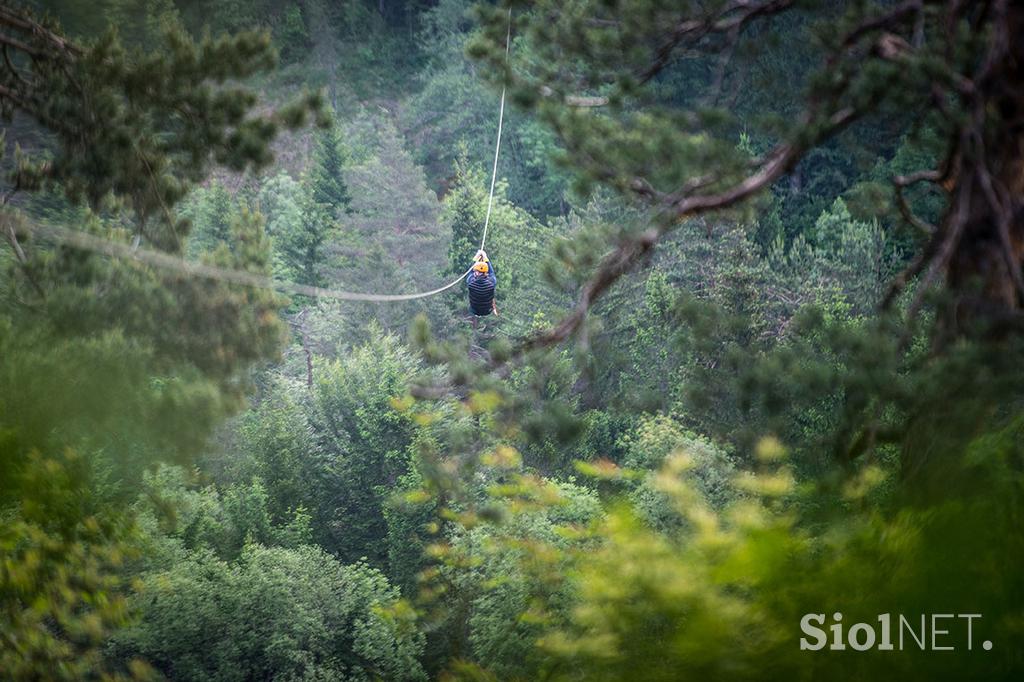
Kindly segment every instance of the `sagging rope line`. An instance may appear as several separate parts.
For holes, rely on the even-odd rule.
[[[23,222],[21,226],[28,232],[64,242],[77,248],[116,258],[138,261],[155,267],[200,277],[309,297],[354,301],[379,302],[405,301],[429,297],[443,292],[457,285],[472,271],[472,266],[450,283],[429,291],[406,294],[376,294],[352,292],[300,284],[288,281],[277,280],[251,272],[226,268],[188,260],[158,251],[130,246],[91,234],[54,225],[28,224]],[[487,208],[480,249],[485,246],[495,187],[507,87],[503,85],[501,94],[495,153]],[[506,40],[506,61],[509,54],[511,27],[511,11],[510,7]]]
[[[273,279],[253,272],[221,267],[177,257],[164,252],[142,248],[134,248],[128,244],[117,242],[88,233],[58,226],[35,223],[31,225],[22,224],[26,232],[56,240],[79,249],[125,260],[133,260],[158,268],[204,278],[229,282],[257,288],[270,289],[285,293],[311,297],[355,301],[381,302],[409,300],[430,296],[441,292],[457,283],[468,274],[469,270],[452,283],[430,291],[411,294],[390,295],[350,292],[307,285]]]

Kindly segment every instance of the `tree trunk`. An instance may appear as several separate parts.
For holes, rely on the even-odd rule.
[[[955,336],[978,332],[977,324],[983,324],[985,334],[1001,336],[1020,324],[1020,314],[1024,301],[1022,290],[1021,266],[1024,261],[1024,39],[1024,1],[1009,0],[1004,27],[993,26],[993,41],[999,41],[1000,30],[1007,43],[1005,50],[989,53],[996,55],[985,78],[974,84],[979,90],[975,107],[976,125],[968,127],[961,141],[959,174],[954,179],[951,203],[943,225],[954,246],[948,260],[947,284],[954,297],[946,313],[945,332]]]
[[[965,337],[993,343],[993,349],[1024,331],[1024,287],[1021,283],[1024,258],[1024,39],[1024,0],[1004,0],[990,4],[997,9],[991,28],[989,51],[963,100],[969,119],[959,132],[959,148],[954,158],[948,161],[953,171],[944,185],[950,193],[950,205],[931,245],[937,267],[944,268],[947,303],[939,309],[934,345],[940,350]],[[932,395],[918,405],[904,436],[902,477],[914,480],[923,496],[941,495],[951,477],[960,475],[959,461],[948,456],[963,452],[971,440],[990,428],[991,397],[977,400],[969,375],[950,376],[950,390],[962,395]],[[1014,357],[992,351],[992,371],[998,372]],[[1000,20],[998,9],[1006,9]]]

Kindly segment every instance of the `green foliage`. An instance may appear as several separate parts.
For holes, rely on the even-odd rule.
[[[111,670],[103,659],[103,650],[110,635],[130,620],[120,570],[136,549],[135,536],[124,518],[102,504],[93,492],[87,463],[72,451],[53,458],[36,451],[28,456],[15,487],[23,493],[15,506],[0,511],[0,642],[0,675],[9,680],[53,679],[58,680],[78,680]],[[127,668],[138,680],[147,677],[148,666],[133,659]]]
[[[305,285],[320,286],[324,284],[323,270],[326,259],[325,244],[334,225],[328,206],[316,203],[309,192],[283,172],[265,184],[258,194],[257,204],[267,217],[267,232],[272,244],[273,272],[283,279]],[[188,202],[184,214],[193,224],[193,235],[189,242],[189,252],[193,255],[211,251],[222,245],[230,249],[234,248],[232,225],[239,212],[238,203],[221,184],[215,182],[207,189],[199,190]]]
[[[119,633],[112,645],[114,657],[142,656],[162,673],[174,679],[200,679],[243,680],[259,678],[369,681],[380,677],[396,680],[425,680],[417,659],[424,642],[400,607],[397,593],[381,573],[363,564],[345,566],[316,547],[287,549],[248,544],[235,562],[225,562],[209,553],[197,552],[166,567],[144,573],[132,601],[141,614],[137,623]]]
[[[123,46],[112,31],[78,53],[60,54],[54,61],[32,62],[39,71],[35,85],[41,99],[30,105],[18,104],[52,134],[56,143],[54,157],[46,164],[26,157],[12,173],[11,183],[31,191],[53,182],[75,202],[86,202],[96,209],[112,196],[132,209],[142,228],[153,217],[162,227],[145,234],[160,249],[181,250],[184,227],[168,212],[215,163],[238,170],[266,165],[272,159],[269,144],[281,127],[295,127],[304,123],[310,113],[320,116],[320,98],[310,95],[265,117],[251,115],[258,99],[253,91],[235,83],[274,66],[274,56],[267,34],[243,33],[232,37],[192,39],[179,28],[168,25],[162,50],[149,52]],[[14,103],[4,98],[3,114],[9,119]]]
[[[876,311],[894,275],[922,246],[896,211],[889,177],[912,174],[944,157],[950,123],[918,99],[920,82],[945,82],[943,50],[980,64],[967,30],[960,45],[938,45],[937,3],[924,3],[919,36],[870,30],[822,72],[822,57],[844,30],[880,10],[917,13],[917,4],[768,3],[734,31],[714,31],[755,6],[645,0],[513,3],[512,50],[505,62],[507,3],[148,0],[103,0],[90,11],[59,0],[46,3],[84,47],[64,55],[38,30],[26,37],[47,59],[12,58],[37,85],[30,108],[0,96],[10,138],[21,146],[3,174],[35,194],[4,203],[0,226],[13,246],[0,257],[0,678],[339,679],[1016,679],[1020,634],[1021,347],[1012,326],[991,343],[935,344],[903,318],[904,299],[883,316]],[[381,294],[429,290],[464,272],[479,244],[487,208],[499,86],[510,93],[486,248],[498,270],[500,316],[468,330],[464,287],[426,300],[390,305],[295,299],[283,317],[276,294],[86,254],[21,228],[30,219],[294,282]],[[973,642],[993,640],[993,652],[801,652],[800,616],[837,611],[849,625],[885,614],[980,613]],[[727,189],[787,141],[802,150],[757,199],[721,214],[667,221],[641,204]],[[267,113],[307,84],[324,84],[335,113],[331,127],[270,144],[272,135],[312,114],[327,123],[317,97]],[[587,313],[570,343],[524,348],[582,300]],[[939,224],[947,202],[943,191],[918,183],[904,193],[914,214]],[[846,106],[865,110],[888,103],[824,143],[816,138],[825,118]],[[598,300],[591,278],[628,245],[641,246]],[[280,164],[268,176],[233,172],[268,165],[273,150]],[[822,120],[801,116],[808,91]],[[19,87],[9,64],[0,68],[3,87]],[[264,78],[278,51],[290,67]],[[280,358],[285,320],[295,333]],[[233,173],[204,180],[214,163]],[[656,247],[636,238],[660,230]],[[412,346],[395,334],[411,326]]]
[[[690,484],[711,509],[721,509],[732,501],[735,493],[730,484],[736,473],[734,459],[708,439],[683,430],[678,423],[666,417],[658,417],[643,419],[634,431],[622,437],[620,447],[624,452],[623,466],[641,474],[643,478],[630,495],[638,514],[655,528],[663,532],[679,525],[680,519],[663,492],[658,490],[656,473],[670,456],[681,454],[689,458],[689,467],[686,473]]]
[[[163,251],[187,253],[187,226],[170,212],[215,162],[241,168],[270,161],[269,145],[279,127],[294,127],[319,107],[315,97],[266,115],[254,116],[255,94],[239,81],[271,66],[273,54],[264,35],[194,41],[169,23],[162,52],[123,47],[114,33],[89,41],[80,51],[38,26],[29,40],[48,55],[32,62],[34,93],[22,100],[1,98],[4,117],[16,108],[33,119],[46,136],[47,158],[20,154],[8,177],[22,192],[48,188],[96,208],[128,208],[113,216],[70,207],[44,212],[46,200],[25,202],[29,217],[11,206],[6,191],[1,219],[16,257],[2,259],[5,292],[0,309],[0,332],[5,350],[0,361],[0,512],[3,516],[3,677],[17,679],[86,679],[117,668],[135,677],[147,676],[147,667],[129,655],[107,665],[100,654],[115,629],[126,624],[130,612],[122,599],[131,517],[126,508],[147,466],[164,459],[191,460],[220,420],[241,408],[252,364],[275,357],[281,340],[280,300],[274,293],[192,278],[183,271],[155,271],[134,262],[106,260],[21,229],[27,221],[68,222],[96,237],[126,244],[132,238]],[[216,184],[197,199],[201,229],[193,252],[222,267],[266,273],[270,255],[260,216],[236,210],[222,186]],[[259,525],[251,510],[260,505],[260,490],[237,490],[230,504],[238,525]],[[299,519],[292,535],[303,534]]]
[[[377,340],[353,350],[342,359],[321,364],[316,371],[309,418],[316,442],[329,472],[323,508],[327,514],[324,545],[349,562],[366,556],[376,566],[386,566],[386,548],[379,543],[388,534],[383,509],[392,488],[410,469],[410,447],[415,426],[408,415],[397,412],[391,405],[392,399],[405,394],[418,365],[417,359],[393,336],[384,334],[379,328],[370,332]]]
[[[1006,464],[1020,454],[1007,438],[1019,425],[999,436],[987,437],[971,445],[957,474],[970,482],[946,489],[946,499],[923,506],[905,505],[886,511],[858,504],[884,473],[869,467],[849,482],[844,494],[849,506],[823,530],[804,527],[793,507],[780,501],[794,490],[784,468],[738,478],[737,484],[749,494],[724,513],[715,513],[678,474],[690,465],[686,458],[673,458],[657,476],[657,486],[692,523],[682,535],[664,535],[644,527],[628,507],[613,510],[597,529],[601,548],[579,553],[579,602],[571,611],[572,626],[553,631],[541,644],[554,658],[549,669],[557,679],[620,679],[641,668],[649,679],[674,679],[691,674],[710,679],[762,679],[766,673],[791,678],[814,674],[862,680],[895,673],[905,679],[956,679],[965,674],[1005,675],[1013,664],[1011,651],[981,657],[966,650],[965,632],[956,652],[943,657],[909,648],[901,652],[809,652],[798,649],[799,621],[804,613],[843,611],[845,624],[877,622],[878,613],[903,613],[913,621],[920,613],[959,612],[984,613],[982,629],[974,640],[1005,637],[1015,628],[1014,607],[1002,602],[1016,571],[1016,550],[995,538],[1004,536],[1006,519],[1013,517],[1019,476],[1007,475]],[[775,456],[777,446],[764,446],[761,454]],[[968,551],[950,554],[951,544]]]
[[[629,349],[633,365],[629,374],[630,382],[640,404],[650,407],[656,406],[664,410],[672,400],[679,363],[677,348],[670,341],[674,324],[673,311],[677,302],[678,293],[670,283],[664,270],[656,270],[648,277],[644,287],[642,303],[638,310],[630,317],[627,324],[633,328],[635,340]]]
[[[126,463],[152,456],[149,447],[165,448],[167,454],[193,454],[219,418],[238,409],[247,384],[241,372],[252,362],[273,356],[281,337],[281,324],[274,316],[280,300],[270,293],[192,279],[181,273],[155,273],[128,263],[114,263],[66,249],[36,250],[29,265],[32,279],[48,292],[32,316],[11,300],[3,311],[2,333],[6,338],[4,384],[3,423],[20,447],[84,443],[89,447],[106,447],[107,455]],[[267,246],[259,219],[245,214],[235,222],[234,253],[222,248],[209,257],[225,267],[266,268]],[[17,282],[23,272],[11,264],[6,277]],[[96,232],[118,238],[118,233],[92,223]],[[97,287],[108,291],[103,297],[93,295]],[[12,467],[20,454],[12,451]],[[128,480],[137,480],[137,469]]]
[[[451,192],[446,197],[444,207],[444,216],[451,229],[451,239],[448,251],[448,274],[459,275],[466,271],[480,243],[480,238],[487,208],[486,178],[480,169],[470,166],[467,158],[463,156],[458,159],[455,168],[455,178]],[[493,259],[497,261],[498,256],[495,252]]]
[[[442,284],[440,273],[444,264],[445,237],[438,224],[440,209],[436,196],[428,189],[422,169],[414,164],[390,118],[362,111],[346,130],[346,144],[352,155],[343,175],[352,199],[349,212],[341,219],[338,229],[331,232],[323,248],[325,259],[321,274],[332,287],[352,291],[391,294],[402,294],[434,289]],[[422,312],[429,315],[432,321],[441,322],[445,319],[445,296],[437,296],[414,301],[390,303],[384,307],[374,303],[334,303],[323,301],[309,312],[307,328],[313,344],[326,355],[332,356],[345,347],[368,341],[366,320],[376,319],[388,333],[402,333],[415,315]]]
[[[469,3],[445,2],[427,13],[428,35],[425,52],[435,60],[424,76],[423,88],[411,99],[409,109],[402,115],[405,126],[411,130],[417,151],[417,160],[425,166],[435,180],[435,185],[447,190],[457,182],[457,166],[466,164],[490,169],[493,159],[499,102],[498,92],[485,87],[461,53],[462,42],[469,36],[457,25],[437,26],[442,16],[449,17],[467,12]],[[498,169],[499,179],[507,180],[507,199],[541,219],[563,212],[567,180],[565,172],[553,165],[551,160],[560,152],[555,138],[547,129],[531,118],[521,116],[509,105],[505,111],[502,147]]]
[[[292,525],[298,513],[308,514],[313,539],[322,547],[350,562],[367,557],[375,566],[393,568],[392,576],[403,575],[399,583],[407,586],[416,571],[396,568],[402,561],[416,563],[416,558],[390,560],[386,542],[389,523],[402,523],[400,513],[391,509],[390,498],[411,471],[411,445],[417,429],[408,415],[395,411],[390,402],[405,393],[418,368],[418,360],[393,336],[383,333],[379,327],[369,330],[375,341],[354,349],[336,361],[316,361],[313,387],[279,376],[265,387],[268,396],[240,419],[226,457],[214,461],[223,467],[220,476],[222,487],[247,489],[255,477],[265,491],[265,524]],[[276,540],[260,539],[263,543],[282,544]]]
[[[536,316],[556,307],[562,300],[545,285],[544,268],[549,258],[547,248],[555,238],[555,230],[543,225],[526,211],[510,202],[507,197],[508,185],[499,181],[495,190],[485,248],[496,269],[498,284],[496,298],[500,313],[511,319],[505,329],[506,334],[523,334],[534,326]],[[481,169],[471,165],[463,155],[456,163],[453,184],[444,201],[442,222],[450,227],[452,236],[448,252],[448,274],[455,276],[466,272],[480,244],[487,212],[489,180]],[[460,290],[464,298],[451,304],[460,317],[467,306],[464,285]]]
[[[180,13],[173,0],[110,0],[107,4],[106,16],[98,12],[101,19],[106,19],[110,26],[116,26],[120,37],[132,45],[150,45],[161,39],[167,28],[180,26]],[[67,14],[59,10],[56,15],[65,18]],[[108,26],[99,26],[95,32],[99,32]]]
[[[337,126],[332,126],[318,133],[316,150],[313,160],[310,182],[312,189],[312,200],[315,204],[325,207],[332,219],[337,219],[346,212],[351,202],[343,173],[346,162],[346,157],[342,148],[339,132]]]
[[[325,496],[323,465],[308,418],[308,399],[303,395],[305,387],[300,387],[281,377],[267,384],[265,398],[239,418],[236,434],[237,439],[229,464],[233,468],[224,474],[229,481],[244,481],[251,478],[259,478],[267,486],[269,513],[274,520],[281,522],[290,517],[294,509],[301,506],[318,512]]]
[[[311,44],[310,36],[302,9],[299,4],[292,4],[286,8],[277,28],[274,33],[277,40],[282,47],[282,54],[285,59],[291,61],[297,59],[305,54]]]
[[[387,526],[386,540],[389,578],[406,595],[416,595],[418,580],[428,561],[426,554],[429,538],[429,529],[436,519],[436,501],[429,496],[422,496],[423,478],[417,470],[402,477],[394,488],[392,495],[385,503],[382,510]]]
[[[197,189],[189,199],[183,215],[189,219],[192,227],[188,247],[190,254],[194,256],[202,253],[214,251],[220,245],[230,246],[232,242],[232,222],[238,214],[239,210],[233,198],[221,183],[214,181],[209,187]]]
[[[0,315],[0,334],[5,348],[0,373],[4,399],[0,399],[0,507],[5,518],[3,558],[5,573],[3,630],[16,661],[3,661],[4,677],[80,679],[107,669],[100,654],[113,630],[127,623],[129,611],[119,596],[130,518],[122,505],[132,495],[145,467],[164,458],[190,459],[220,419],[238,409],[246,385],[243,370],[254,360],[271,356],[281,335],[275,295],[190,280],[179,274],[157,274],[128,263],[110,263],[59,247],[35,250],[29,265],[34,280],[45,287],[46,297],[29,312],[8,298]],[[234,253],[222,245],[210,258],[230,266],[265,268],[267,251],[259,221],[247,215],[235,222]],[[82,453],[70,466],[37,454],[63,451]],[[131,675],[145,676],[146,666],[124,659],[120,662]],[[5,278],[15,282],[21,273],[9,262]],[[89,225],[101,234],[118,235],[93,222]]]
[[[271,502],[263,482],[255,477],[250,483],[232,485],[222,492],[212,486],[199,490],[190,489],[182,469],[164,465],[145,477],[143,489],[136,507],[140,525],[148,531],[148,541],[154,544],[150,552],[165,555],[162,561],[168,562],[173,558],[183,558],[186,552],[210,551],[224,560],[236,559],[247,542],[255,542],[267,546],[294,548],[312,543],[311,518],[302,507],[287,510],[279,520],[272,517]]]
[[[892,157],[879,159],[867,178],[851,189],[847,195],[852,210],[856,213],[892,223],[891,229],[899,244],[906,251],[911,251],[923,236],[918,229],[907,224],[900,213],[891,179],[900,175],[909,176],[923,168],[935,166],[942,153],[943,140],[937,126],[922,121],[921,127],[912,129],[902,137]],[[938,225],[947,205],[947,198],[939,188],[927,183],[907,187],[903,192],[911,213],[926,224]]]
[[[300,211],[301,219],[298,223],[283,225],[275,243],[286,273],[291,281],[312,286],[320,286],[324,284],[322,269],[325,260],[324,245],[332,226],[330,215],[324,207],[307,200],[303,204]]]
[[[336,218],[332,217],[332,208],[313,199],[317,188],[296,182],[286,173],[282,172],[262,185],[258,197],[259,207],[267,216],[267,231],[273,243],[274,265],[274,274],[285,280],[312,286],[322,286],[326,283],[324,273],[328,262],[327,243],[336,228]]]
[[[500,525],[480,524],[472,512],[461,517],[467,528],[454,533],[449,545],[434,547],[434,554],[444,559],[446,567],[437,575],[453,620],[445,624],[449,632],[449,647],[459,656],[493,672],[499,679],[530,679],[543,662],[536,647],[537,637],[562,620],[568,605],[572,603],[572,587],[564,572],[572,569],[565,560],[572,549],[589,546],[579,531],[602,516],[601,504],[593,490],[570,482],[554,482],[512,472],[503,476],[501,470],[508,467],[515,455],[503,454],[500,446],[487,493],[487,517],[507,519]]]

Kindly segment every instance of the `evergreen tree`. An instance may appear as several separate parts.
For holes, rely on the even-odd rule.
[[[522,40],[510,70],[505,53],[507,10],[480,5],[484,25],[468,52],[487,66],[492,79],[510,84],[513,99],[527,104],[556,132],[581,190],[599,182],[646,203],[658,217],[656,226],[624,237],[593,276],[586,303],[560,330],[578,330],[588,306],[620,276],[639,263],[662,236],[676,228],[682,219],[733,207],[787,180],[799,193],[802,168],[824,161],[830,170],[815,174],[814,181],[829,183],[835,147],[851,125],[881,112],[902,112],[892,120],[911,129],[932,124],[948,143],[933,166],[893,179],[898,197],[905,186],[929,181],[948,191],[949,204],[935,230],[904,209],[902,217],[928,235],[919,257],[893,285],[893,296],[918,274],[926,285],[942,281],[956,301],[937,315],[942,339],[1006,330],[1006,315],[1016,316],[1024,305],[1024,278],[1021,274],[1024,222],[1008,197],[1019,196],[1024,152],[1013,140],[1021,123],[1023,42],[1011,39],[1024,28],[1024,8],[1018,3],[964,3],[936,0],[893,8],[886,1],[843,4],[790,2],[729,2],[708,4],[654,0],[584,1],[565,11],[559,2],[542,0],[521,16],[516,29]],[[765,150],[753,163],[735,144],[738,124],[753,123],[714,103],[710,93],[731,81],[744,88],[749,72],[729,59],[734,53],[749,59],[771,47],[762,39],[778,22],[793,28],[791,45],[807,46],[817,67],[801,70],[785,118],[764,117],[754,135]],[[664,84],[680,77],[695,63],[708,65],[705,73],[691,82],[686,96],[676,97]],[[922,287],[911,308],[917,313],[927,287]],[[938,97],[950,101],[950,107],[933,108]]]
[[[893,308],[902,290],[914,289],[906,304],[906,341],[936,284],[944,283],[946,304],[935,309],[932,341],[941,348],[956,338],[1004,339],[1018,330],[1024,280],[1021,270],[1024,222],[1006,198],[1020,193],[1021,146],[1005,144],[1020,124],[1020,43],[1007,37],[1024,24],[1024,10],[1016,2],[1002,14],[938,0],[892,10],[887,3],[823,4],[804,13],[801,3],[777,2],[699,4],[633,0],[605,3],[594,0],[561,12],[541,1],[520,17],[521,61],[507,68],[504,46],[508,16],[504,10],[480,7],[486,26],[469,49],[496,81],[507,82],[515,100],[528,104],[557,133],[581,191],[600,183],[649,208],[651,219],[614,232],[593,250],[599,254],[571,314],[529,346],[557,343],[581,331],[598,300],[624,275],[643,264],[657,245],[699,215],[709,221],[708,236],[727,235],[708,214],[740,208],[754,210],[751,200],[783,183],[801,188],[800,165],[806,161],[816,182],[829,183],[828,173],[814,166],[832,155],[852,124],[898,108],[909,113],[893,120],[913,131],[921,124],[935,126],[949,143],[934,166],[893,178],[899,199],[903,186],[930,181],[947,191],[948,204],[938,225],[928,226],[902,206],[901,217],[921,230],[923,242],[905,271],[890,280],[883,304]],[[760,123],[746,148],[764,150],[754,159],[735,143],[740,117],[723,107],[710,108],[705,98],[667,96],[666,83],[682,77],[696,52],[719,66],[693,82],[693,90],[713,89],[732,78],[744,85],[745,71],[731,66],[727,55],[771,52],[761,38],[777,21],[790,23],[794,36],[815,34],[813,58],[819,65],[796,91],[802,112]],[[737,287],[719,291],[720,300],[764,326],[763,309],[736,307],[754,296],[761,274],[745,267],[756,264],[748,244],[731,242],[737,268],[724,272]],[[884,273],[878,229],[866,223],[840,247],[866,266]],[[865,422],[849,427],[847,452],[863,452],[862,443],[876,444],[877,416],[884,408],[860,403],[843,408]],[[753,350],[762,334],[754,327],[736,340]],[[952,84],[980,79],[989,85],[969,93]],[[939,92],[955,109],[933,109]],[[904,450],[906,461],[926,456],[927,446],[916,455]],[[825,229],[851,222],[825,219]],[[962,31],[979,36],[979,40],[961,41]],[[1003,362],[997,343],[990,361]],[[819,235],[816,241],[826,246],[837,242]],[[642,17],[635,22],[620,22],[622,15]]]
[[[238,213],[238,208],[226,188],[219,182],[213,181],[208,188],[197,191],[190,212],[192,225],[189,249],[192,255],[212,251],[222,244],[230,247],[232,240],[232,224]]]
[[[68,44],[54,24],[0,6],[0,107],[16,152],[0,189],[0,394],[0,678],[425,680],[926,679],[1019,679],[1024,451],[1020,222],[1020,1],[611,0],[389,3],[312,0],[102,0],[93,17],[71,0],[40,0],[78,36]],[[117,244],[277,279],[385,294],[424,291],[465,272],[485,222],[498,84],[508,85],[509,103],[486,246],[499,271],[498,317],[470,337],[463,288],[405,303],[317,302],[291,318],[299,342],[282,353],[282,299],[266,289],[202,278],[189,266],[162,268],[85,252],[38,228],[59,224]],[[317,47],[313,60],[257,82],[273,101],[297,82],[330,82],[344,122],[312,138],[309,156],[287,154],[277,175],[205,179],[211,166],[258,167],[269,161],[271,133],[296,119],[256,107],[251,77],[273,60],[267,35],[189,40],[182,26],[197,34],[264,26],[287,61]],[[840,610],[846,632],[887,612],[914,621],[919,614],[980,613],[968,651],[960,621],[940,616],[931,644],[955,643],[956,651],[802,651],[801,616]],[[124,41],[100,33],[112,16]],[[412,321],[413,349],[396,336]]]
[[[241,82],[273,65],[275,56],[265,33],[196,40],[170,26],[162,47],[124,48],[113,31],[79,45],[67,39],[54,22],[0,5],[0,42],[7,57],[0,66],[0,114],[6,123],[32,121],[47,139],[45,153],[21,153],[7,167],[0,220],[11,253],[0,261],[10,293],[0,304],[0,508],[4,517],[0,564],[0,676],[6,679],[91,678],[110,672],[101,652],[111,631],[125,622],[123,560],[136,550],[126,500],[148,465],[163,458],[191,462],[218,422],[243,407],[252,364],[275,357],[281,344],[280,298],[272,292],[197,278],[184,271],[146,268],[135,262],[94,256],[34,232],[33,192],[56,189],[75,205],[63,214],[70,227],[116,243],[180,254],[188,248],[188,226],[173,213],[180,200],[217,164],[239,170],[271,162],[270,144],[281,127],[297,127],[320,109],[319,97],[313,95],[268,113],[256,114],[257,94]],[[211,239],[231,244],[205,256],[213,265],[267,275],[269,248],[259,215],[231,211],[228,194],[215,186],[210,217]],[[145,674],[144,663],[124,661],[136,675]],[[8,202],[15,191],[28,201]]]
[[[254,90],[233,84],[274,66],[274,52],[267,33],[248,32],[229,37],[192,39],[179,27],[168,25],[162,50],[125,49],[113,31],[84,47],[67,40],[53,22],[41,23],[32,16],[4,8],[0,42],[11,56],[0,68],[0,115],[9,122],[16,110],[33,119],[54,137],[53,159],[22,156],[8,177],[10,184],[25,192],[56,185],[74,202],[98,208],[112,195],[135,213],[138,231],[160,249],[181,250],[183,228],[170,211],[215,162],[236,170],[266,165],[272,158],[269,144],[281,127],[295,128],[306,122],[312,113],[325,124],[320,95],[307,95],[266,115],[253,115],[258,99]]]
[[[145,45],[159,41],[163,33],[171,26],[180,26],[180,14],[173,0],[110,0],[106,14],[110,24],[118,27],[119,35],[127,42],[133,45]]]
[[[337,220],[348,211],[351,202],[344,176],[346,157],[343,149],[338,127],[334,125],[317,133],[317,144],[313,159],[309,180],[312,190],[312,201],[316,204],[324,206],[330,219]]]
[[[313,286],[320,286],[324,284],[322,268],[324,260],[324,245],[334,224],[327,206],[316,202],[307,196],[301,207],[301,219],[298,224],[292,225],[292,229],[281,234],[278,243],[285,268],[296,282]]]
[[[466,155],[462,154],[456,161],[453,184],[451,189],[445,200],[444,211],[446,222],[450,225],[451,235],[448,252],[448,274],[454,276],[465,272],[479,246],[480,237],[485,216],[487,196],[484,189],[486,180],[482,171],[478,168],[471,166]]]

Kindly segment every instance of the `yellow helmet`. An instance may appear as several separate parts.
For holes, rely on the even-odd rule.
[[[489,272],[489,264],[483,260],[475,262],[472,269],[477,272],[485,273]]]

